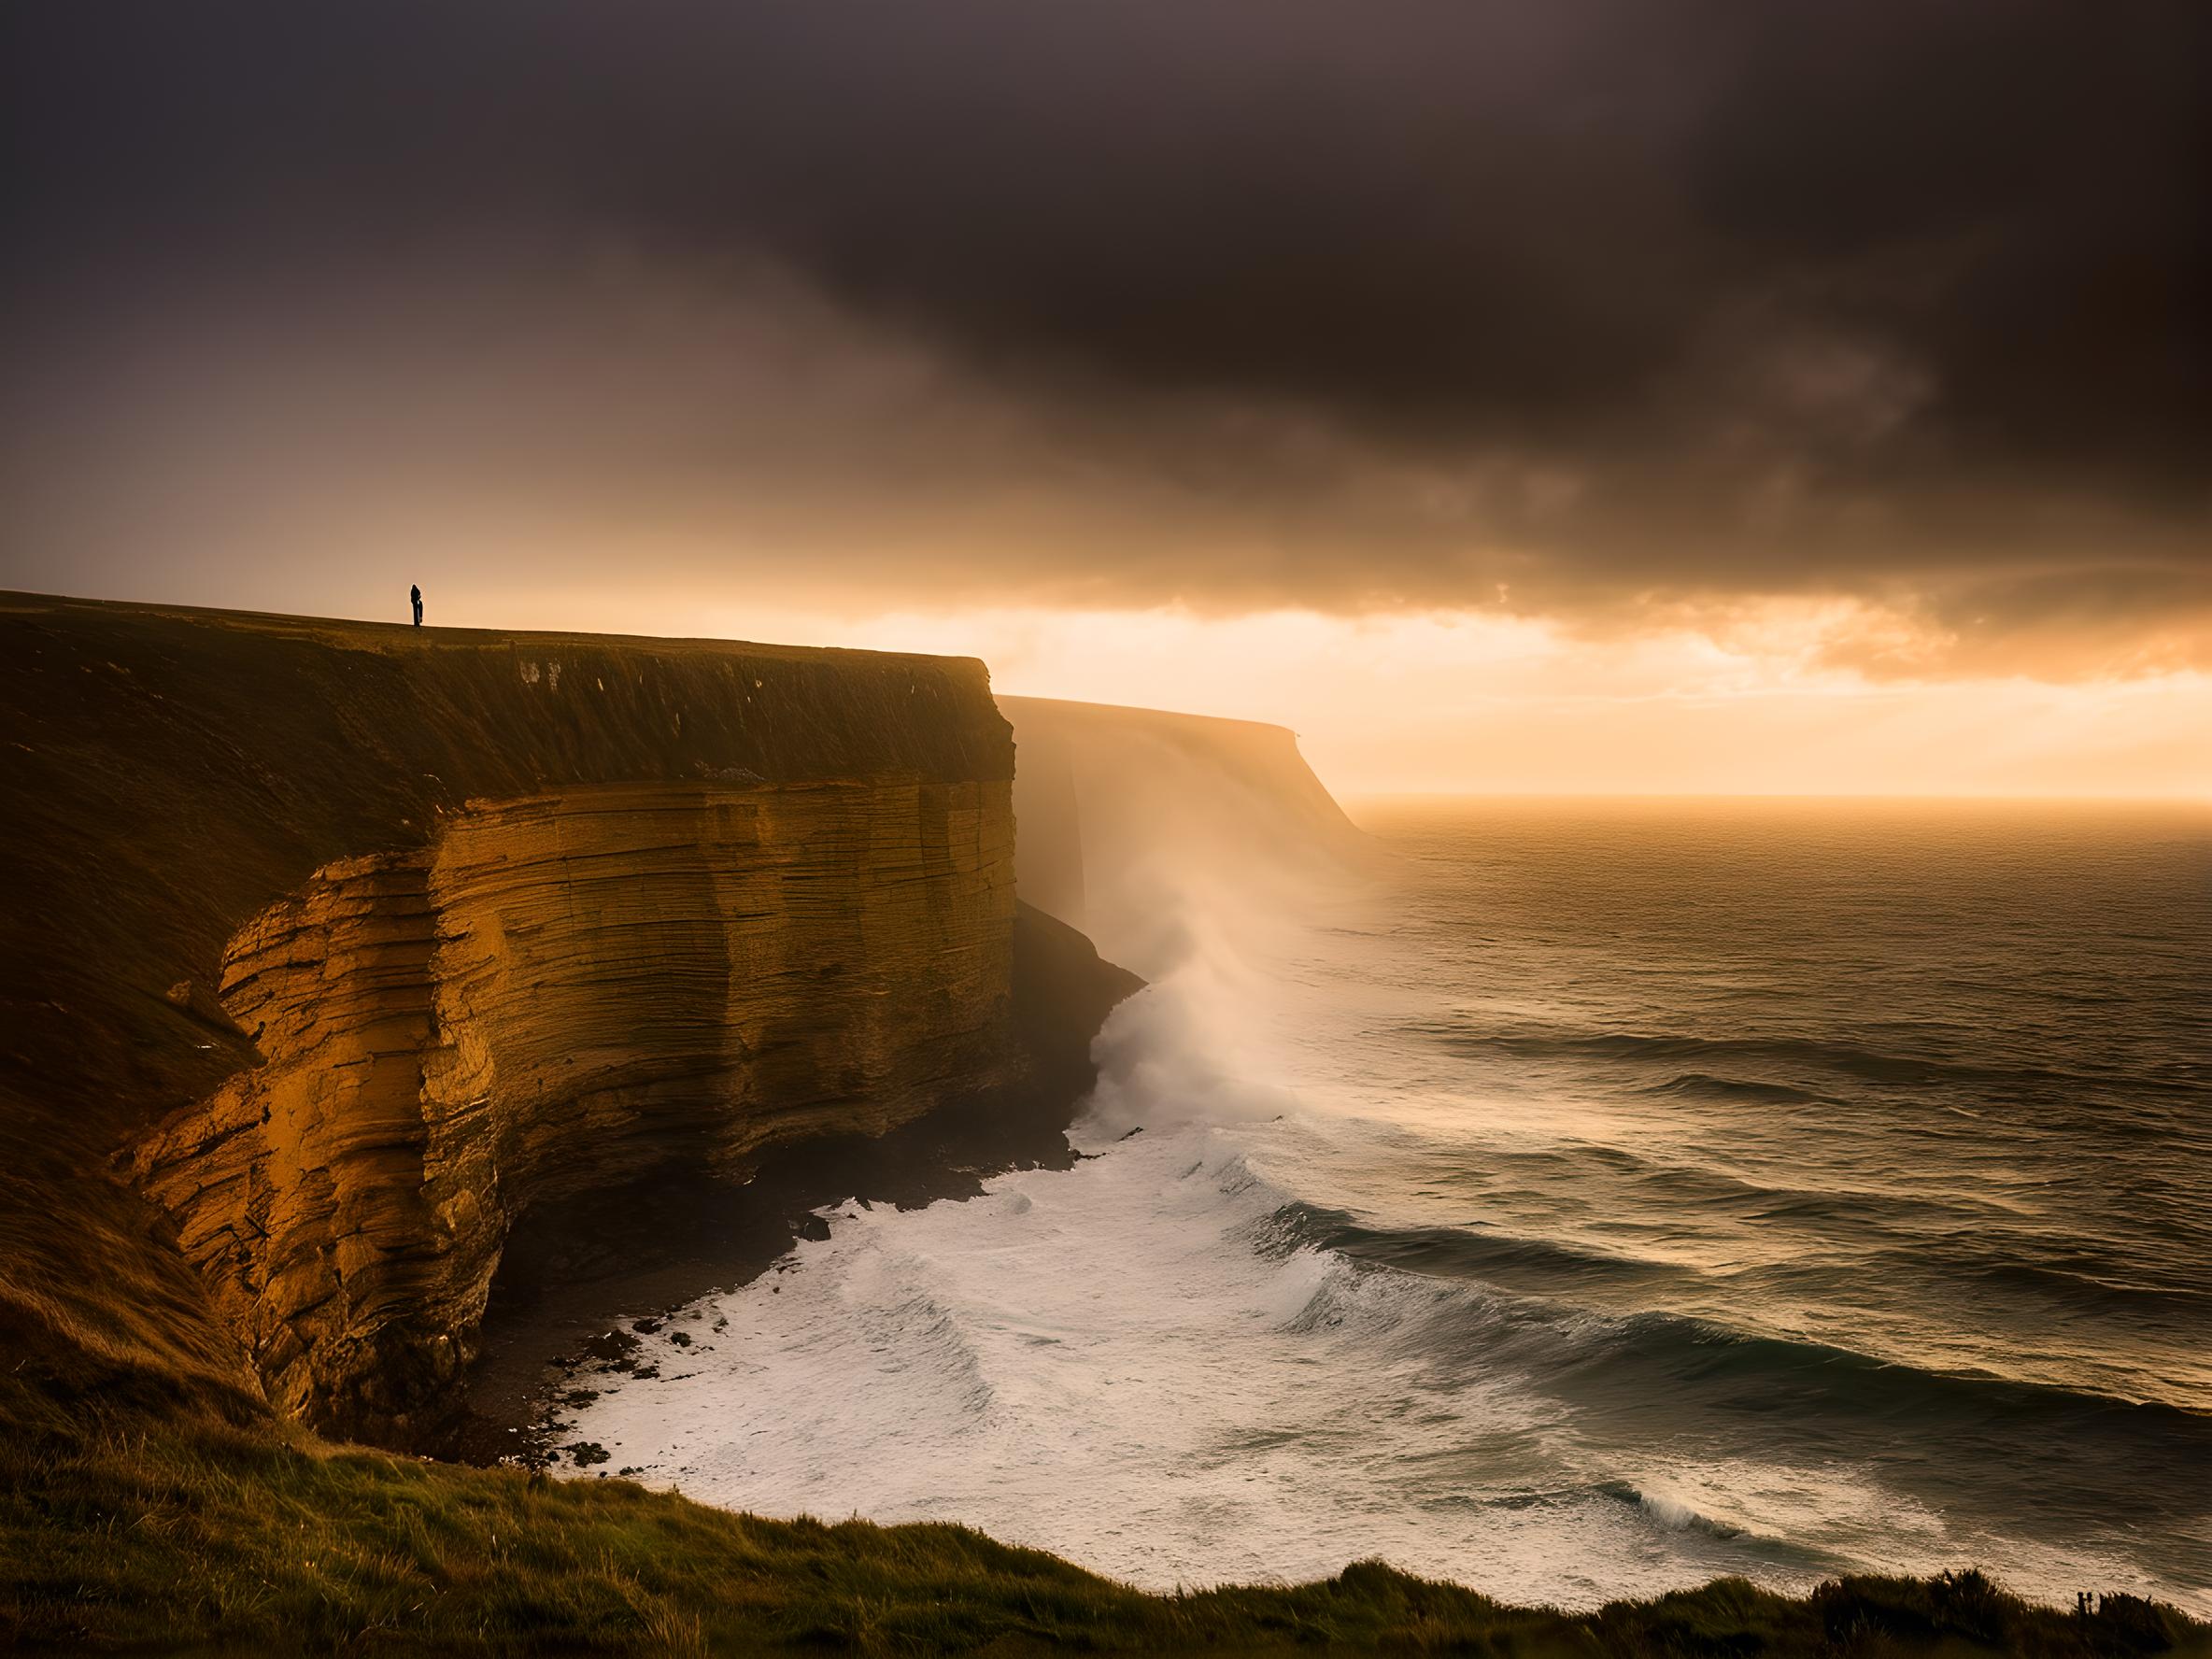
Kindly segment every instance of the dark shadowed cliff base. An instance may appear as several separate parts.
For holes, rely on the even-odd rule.
[[[73,1651],[729,1652],[787,1645],[886,1652],[1380,1646],[1529,1652],[2131,1653],[2205,1649],[2204,1627],[2121,1596],[2073,1615],[2022,1607],[1972,1577],[1919,1583],[1853,1581],[1794,1602],[1733,1583],[1583,1617],[1522,1610],[1366,1565],[1322,1584],[1151,1597],[957,1527],[758,1521],[612,1479],[563,1482],[341,1442],[421,1447],[450,1438],[480,1349],[478,1456],[520,1424],[546,1334],[759,1269],[823,1202],[957,1197],[994,1167],[1068,1156],[1059,1126],[1089,1080],[1089,1036],[1131,983],[1071,930],[1014,901],[1014,745],[979,662],[729,644],[473,632],[105,605],[17,595],[0,605],[0,1643]]]

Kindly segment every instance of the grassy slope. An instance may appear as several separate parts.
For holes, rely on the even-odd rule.
[[[789,1645],[881,1652],[1083,1650],[1268,1651],[1329,1646],[1529,1655],[1703,1653],[2109,1655],[2212,1650],[2212,1631],[2152,1604],[2114,1596],[2089,1618],[2023,1606],[1970,1574],[1957,1581],[1848,1580],[1795,1600],[1730,1581],[1583,1617],[1508,1608],[1466,1590],[1363,1563],[1323,1583],[1151,1596],[1108,1582],[1042,1553],[1009,1548],[960,1526],[769,1522],[708,1508],[617,1480],[551,1482],[516,1470],[471,1469],[323,1444],[282,1430],[172,1425],[151,1436],[124,1426],[12,1439],[0,1448],[0,1640],[105,1649],[197,1647],[240,1652],[424,1650],[710,1652]]]
[[[960,1528],[769,1524],[611,1480],[561,1484],[333,1446],[270,1421],[147,1208],[98,1173],[116,1139],[243,1063],[234,1038],[163,1000],[174,980],[208,977],[228,929],[328,858],[418,836],[441,805],[562,777],[685,776],[733,756],[765,776],[866,764],[851,747],[984,692],[978,665],[753,647],[410,631],[0,596],[0,1644],[260,1652],[472,1648],[574,1652],[700,1652],[787,1642],[890,1652],[1050,1647],[1256,1650],[1326,1643],[1525,1653],[2005,1652],[2057,1654],[2208,1651],[2206,1628],[2133,1601],[2088,1620],[2025,1609],[1979,1586],[1854,1581],[1806,1602],[1726,1583],[1587,1619],[1506,1609],[1467,1591],[1361,1566],[1325,1584],[1150,1597]],[[612,688],[631,653],[655,659],[654,688],[620,709],[526,699],[516,662],[553,653]],[[700,719],[740,668],[777,706],[759,722]],[[982,730],[952,736],[947,765],[993,766],[1004,740]]]

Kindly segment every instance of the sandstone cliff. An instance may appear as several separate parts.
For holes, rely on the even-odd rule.
[[[0,600],[1,846],[11,891],[0,977],[9,1040],[0,1060],[0,1337],[58,1394],[257,1395],[331,1430],[403,1438],[466,1360],[505,1232],[530,1206],[674,1160],[734,1171],[767,1142],[828,1130],[871,1132],[1004,1084],[1023,1063],[1014,1032],[1013,747],[978,662],[721,644],[409,630],[13,598]]]

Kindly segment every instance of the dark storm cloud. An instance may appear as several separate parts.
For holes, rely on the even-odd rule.
[[[1125,596],[1426,603],[1521,592],[1593,605],[1652,589],[1913,591],[1947,618],[2198,604],[2206,511],[2205,23],[2195,3],[2082,6],[2068,0],[1481,4],[1471,0],[1306,0],[562,5],[12,7],[6,25],[9,309],[51,335],[57,317],[159,309],[202,285],[263,287],[496,243],[511,262],[614,243],[692,283],[768,260],[851,314],[930,344],[966,380],[1023,404],[1171,509],[1202,501],[1223,527],[1206,546],[1096,551],[1104,589]],[[874,432],[867,459],[896,472],[897,437]]]

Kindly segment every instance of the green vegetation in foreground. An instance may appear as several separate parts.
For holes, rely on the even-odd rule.
[[[1972,1573],[1926,1581],[1850,1579],[1793,1600],[1733,1581],[1582,1616],[1506,1607],[1464,1589],[1363,1563],[1323,1583],[1149,1596],[1043,1553],[1006,1547],[963,1526],[773,1522],[725,1512],[617,1480],[560,1482],[330,1446],[301,1435],[195,1424],[150,1433],[18,1432],[0,1446],[0,1641],[76,1649],[192,1648],[209,1652],[436,1651],[704,1653],[791,1645],[885,1653],[1198,1649],[1249,1652],[1329,1646],[1500,1654],[1940,1654],[2113,1655],[2212,1652],[2212,1629],[2163,1606],[2116,1595],[2089,1616],[2029,1607]]]

